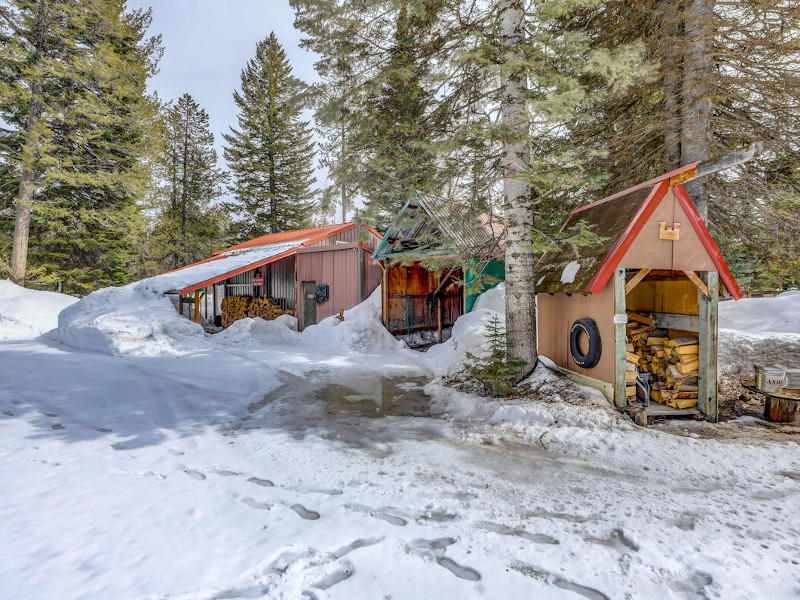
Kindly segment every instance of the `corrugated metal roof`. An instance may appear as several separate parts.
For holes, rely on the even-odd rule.
[[[383,241],[374,254],[373,258],[381,258],[403,254],[413,255],[428,254],[449,254],[455,251],[466,252],[478,255],[496,256],[502,253],[504,226],[498,217],[485,213],[478,213],[468,206],[428,196],[422,197],[416,196],[407,202],[385,234]]]
[[[295,253],[298,248],[308,246],[358,226],[354,222],[265,235],[231,247],[216,253],[211,257],[164,274],[162,276],[180,273],[176,280],[183,283],[173,289],[185,294],[233,276],[243,271],[270,263]]]
[[[298,241],[307,244],[313,243],[326,238],[342,231],[356,227],[356,223],[343,223],[332,225],[270,234],[258,237],[222,250],[213,255],[217,255],[241,249],[268,245],[278,243]]]

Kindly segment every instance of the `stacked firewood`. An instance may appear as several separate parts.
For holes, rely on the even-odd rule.
[[[698,401],[698,339],[693,337],[675,338],[671,340],[669,330],[658,328],[655,324],[655,317],[646,313],[628,311],[626,365],[626,396],[630,397],[635,396],[636,371],[632,373],[634,366],[638,372],[647,372],[652,373],[651,398],[657,402],[666,404],[675,408],[688,408],[696,405]]]
[[[279,302],[273,298],[254,298],[250,296],[241,295],[227,296],[222,302],[221,306],[222,312],[222,323],[223,327],[227,327],[237,320],[244,318],[255,318],[259,317],[268,320],[272,320],[283,314],[293,314],[292,310],[283,310],[280,306]]]

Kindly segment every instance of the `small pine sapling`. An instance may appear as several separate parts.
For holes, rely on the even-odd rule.
[[[501,325],[500,319],[495,315],[486,325],[486,337],[489,343],[489,352],[485,356],[480,357],[468,352],[467,357],[471,364],[467,365],[467,369],[470,374],[482,383],[488,393],[495,397],[508,397],[513,391],[513,384],[524,362],[522,359],[509,356],[510,345],[506,336],[505,328]]]

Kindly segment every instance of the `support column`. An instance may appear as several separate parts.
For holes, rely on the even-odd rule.
[[[718,422],[717,371],[718,328],[718,295],[719,291],[718,272],[710,271],[707,275],[707,281],[708,297],[699,292],[699,349],[698,406],[705,414],[710,422]]]
[[[614,401],[617,408],[622,408],[627,405],[626,392],[626,320],[621,317],[626,315],[626,270],[621,268],[615,270],[614,282],[615,308],[614,326],[615,332],[614,359]]]
[[[196,323],[200,323],[200,314],[199,295],[200,291],[196,289],[194,297],[194,319]]]

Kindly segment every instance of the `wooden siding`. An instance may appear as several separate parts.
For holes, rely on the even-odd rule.
[[[427,296],[436,290],[440,283],[439,274],[422,267],[417,263],[410,265],[394,265],[389,267],[385,278],[386,288],[384,295],[384,309],[383,314],[384,324],[391,333],[406,333],[413,331],[436,330],[438,326],[438,317],[437,310],[427,305]],[[462,313],[463,307],[463,288],[460,283],[462,275],[459,270],[453,277],[454,281],[444,291],[442,307],[442,328],[449,328]]]
[[[614,366],[615,332],[613,320],[614,310],[614,286],[608,285],[597,295],[538,294],[537,299],[538,321],[538,345],[539,353],[551,359],[560,367],[609,383],[614,382]],[[590,369],[584,369],[575,364],[571,357],[569,339],[571,327],[576,320],[587,317],[593,319],[597,324],[603,346],[600,360],[596,366]]]

